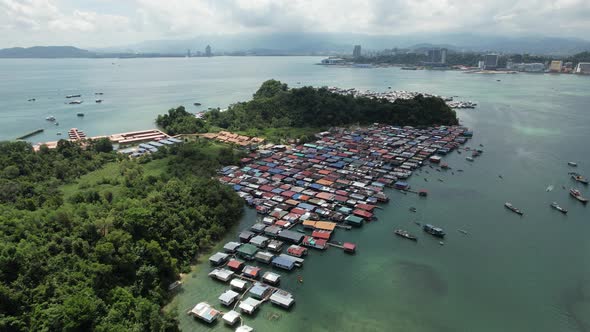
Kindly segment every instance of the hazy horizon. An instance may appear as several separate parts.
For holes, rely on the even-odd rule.
[[[473,3],[465,0],[388,1],[334,0],[315,1],[303,0],[277,3],[267,0],[251,0],[193,1],[171,0],[167,1],[147,0],[118,1],[110,0],[91,1],[87,0],[0,0],[0,47],[27,47],[39,45],[72,45],[83,48],[121,47],[146,41],[165,40],[179,40],[204,36],[229,36],[237,34],[261,35],[280,32],[299,33],[344,33],[395,37],[469,33],[507,37],[540,37],[581,38],[580,33],[590,28],[590,2],[578,0],[509,1],[505,0]]]

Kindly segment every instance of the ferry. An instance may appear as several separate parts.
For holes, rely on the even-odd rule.
[[[577,199],[579,201],[585,204],[588,202],[588,199],[582,196],[581,192],[579,190],[571,188],[570,191],[570,195]]]
[[[567,163],[569,164],[568,165],[572,167],[577,167],[577,163],[571,161]]]
[[[417,237],[413,235],[412,235],[406,231],[400,229],[396,229],[395,231],[394,229],[394,233],[399,236],[413,241],[417,241]]]
[[[567,214],[568,211],[560,206],[559,206],[557,202],[552,202],[551,205],[551,207],[564,214]]]
[[[436,237],[443,238],[444,238],[445,234],[444,230],[441,228],[436,227],[430,224],[427,224],[423,226],[423,230],[428,233]]]
[[[522,216],[523,214],[523,212],[517,208],[512,205],[511,203],[507,202],[503,205],[507,208],[513,212]]]
[[[582,183],[586,185],[589,183],[588,179],[581,175],[577,173],[572,173],[574,172],[570,173],[570,174],[572,178],[573,179],[578,182]]]

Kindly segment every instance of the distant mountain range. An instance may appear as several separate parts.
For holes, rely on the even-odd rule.
[[[445,47],[457,51],[524,53],[563,56],[590,50],[590,41],[572,38],[542,37],[512,37],[457,33],[453,34],[403,35],[404,36],[355,34],[345,33],[299,33],[292,33],[212,35],[179,40],[162,40],[146,41],[131,45],[85,50],[69,46],[58,46],[0,49],[0,58],[80,58],[103,57],[124,57],[141,56],[184,55],[190,49],[192,53],[203,52],[207,45],[211,45],[214,54],[229,53],[239,55],[249,54],[256,55],[316,55],[351,54],[354,45],[360,44],[364,50],[374,51],[394,48],[425,49],[431,47]]]
[[[86,58],[93,57],[96,53],[70,46],[34,46],[36,47],[24,48],[18,47],[12,48],[0,49],[0,58]]]
[[[254,34],[241,33],[232,35],[204,36],[180,40],[163,40],[147,41],[132,45],[99,49],[96,51],[109,52],[115,51],[152,52],[175,52],[184,53],[188,49],[194,51],[203,51],[207,44],[212,46],[214,52],[231,52],[242,51],[260,54],[260,50],[270,54],[299,55],[308,54],[352,53],[353,46],[358,44],[362,45],[363,50],[380,50],[388,48],[415,48],[419,45],[441,45],[459,51],[522,53],[554,55],[569,55],[584,51],[590,50],[590,41],[581,39],[548,37],[512,37],[457,33],[451,34],[391,35],[374,35],[343,33],[288,33]]]

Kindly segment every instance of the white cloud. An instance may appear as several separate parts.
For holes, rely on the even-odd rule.
[[[70,41],[74,43],[88,39],[109,44],[130,43],[148,39],[167,38],[180,38],[206,34],[216,34],[246,32],[299,31],[326,32],[351,32],[375,34],[395,34],[449,32],[471,32],[505,34],[540,34],[579,37],[583,30],[590,30],[590,0],[487,0],[483,1],[463,0],[236,0],[129,0],[109,1],[35,0],[0,0],[0,46],[13,41],[50,44],[56,41]]]

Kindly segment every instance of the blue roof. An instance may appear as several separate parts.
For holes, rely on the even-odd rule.
[[[310,204],[304,203],[299,203],[301,204],[296,205],[300,208],[310,211],[316,208],[315,207],[315,206]]]
[[[294,267],[295,263],[295,261],[287,258],[278,256],[273,259],[272,262],[273,265],[279,265],[288,269],[292,269]]]
[[[166,140],[176,143],[180,143],[183,141],[175,138],[173,138],[171,137]]]
[[[271,192],[274,193],[279,194],[283,192],[285,190],[278,188],[273,189]]]
[[[233,188],[235,191],[239,191],[242,187],[243,186],[238,185],[234,185]]]
[[[280,174],[284,171],[281,169],[276,168],[272,168],[267,171],[270,173],[276,174]]]

